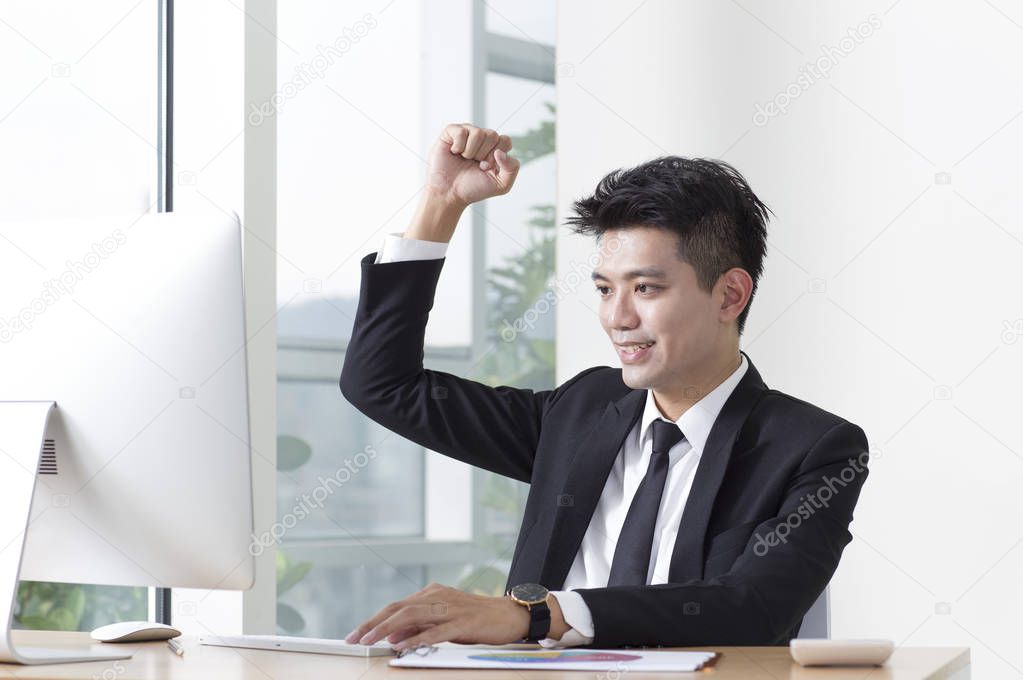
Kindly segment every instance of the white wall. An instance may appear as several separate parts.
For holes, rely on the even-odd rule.
[[[915,0],[831,3],[635,0],[627,2],[564,0],[558,4],[559,218],[608,171],[666,153],[721,158],[735,165],[778,216],[770,228],[768,261],[742,343],[768,385],[812,402],[862,425],[872,442],[871,472],[859,504],[851,543],[832,584],[833,637],[888,637],[903,645],[969,645],[976,677],[1023,677],[1023,648],[1016,644],[1023,591],[1016,576],[1023,571],[1023,431],[1018,425],[1018,381],[1023,363],[1023,306],[1016,270],[1023,251],[1023,198],[1018,150],[1023,146],[1023,92],[1017,81],[1023,50],[1023,10],[1001,0],[972,4]],[[595,317],[595,293],[584,279],[557,305],[559,382],[592,364],[618,365]],[[593,244],[564,230],[558,245],[559,279],[570,283],[572,268],[585,265]],[[803,67],[820,59],[830,75],[807,74]],[[769,115],[764,106],[788,98],[785,114]]]

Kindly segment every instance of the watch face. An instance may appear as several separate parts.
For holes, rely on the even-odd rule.
[[[511,590],[512,596],[518,600],[529,603],[534,603],[544,601],[548,593],[548,589],[541,585],[533,583],[515,585]]]

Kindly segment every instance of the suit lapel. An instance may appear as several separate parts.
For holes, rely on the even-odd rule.
[[[747,371],[725,403],[710,432],[687,500],[673,551],[669,572],[669,582],[675,583],[703,578],[704,557],[703,552],[704,541],[713,505],[730,460],[733,446],[743,425],[756,402],[767,388],[749,357],[743,351],[748,363]]]
[[[556,513],[541,573],[541,583],[552,589],[560,588],[563,584],[589,524],[608,476],[625,438],[641,416],[646,400],[646,390],[633,390],[617,401],[608,403],[596,425],[583,439],[573,454],[561,495],[558,499]]]
[[[646,402],[647,389],[635,389],[618,400],[608,403],[602,415],[574,452],[558,503],[539,582],[552,589],[561,588],[583,539],[611,469],[625,439],[641,416]],[[703,544],[712,508],[730,459],[733,445],[748,415],[767,387],[749,357],[743,351],[748,363],[747,371],[723,406],[711,430],[684,510],[669,569],[669,582],[703,578]]]

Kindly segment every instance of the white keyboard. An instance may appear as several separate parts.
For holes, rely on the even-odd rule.
[[[221,636],[207,635],[199,637],[199,643],[205,645],[231,647],[324,654],[369,657],[394,655],[391,644],[384,639],[372,645],[350,644],[341,640],[271,635],[251,635]]]

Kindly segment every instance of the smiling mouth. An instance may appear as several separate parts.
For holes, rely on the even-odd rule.
[[[646,343],[639,343],[621,344],[615,343],[615,346],[622,351],[631,354],[646,349],[652,346],[656,342],[650,342]]]

